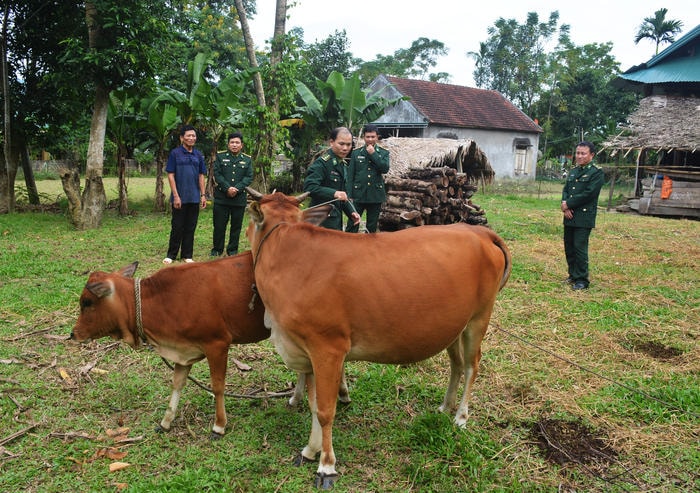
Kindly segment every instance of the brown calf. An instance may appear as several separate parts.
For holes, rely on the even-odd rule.
[[[181,393],[193,363],[206,358],[209,363],[211,386],[215,399],[215,419],[212,436],[217,437],[224,434],[227,421],[224,404],[225,379],[230,345],[252,343],[268,338],[271,332],[263,324],[264,308],[259,298],[255,301],[253,311],[249,309],[253,293],[251,288],[253,283],[252,260],[250,251],[238,255],[208,262],[186,264],[165,268],[144,279],[133,278],[138,261],[114,273],[94,272],[90,276],[80,298],[80,313],[70,338],[81,342],[108,336],[114,339],[121,339],[134,348],[145,342],[149,343],[161,357],[174,362],[173,387],[169,405],[160,424],[161,429],[169,430],[176,413]],[[303,383],[297,386],[289,404],[300,402],[303,397]]]

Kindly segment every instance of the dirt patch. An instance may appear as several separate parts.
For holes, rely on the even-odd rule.
[[[539,447],[545,455],[547,460],[562,465],[573,463],[591,466],[606,466],[615,461],[618,454],[607,442],[605,437],[597,436],[595,432],[579,421],[568,421],[555,419],[541,418],[531,427],[531,432]]]
[[[638,341],[632,341],[632,347],[636,350],[644,353],[658,360],[670,360],[683,354],[683,350],[674,347],[668,346],[662,343],[656,341],[640,340]]]

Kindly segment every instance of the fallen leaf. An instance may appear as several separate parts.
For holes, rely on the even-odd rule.
[[[124,490],[124,489],[128,488],[128,483],[113,483],[113,487],[114,485],[118,491]]]
[[[236,364],[237,368],[242,371],[249,371],[253,368],[252,367],[234,358],[233,359],[234,364]]]
[[[114,472],[125,469],[125,468],[130,467],[131,464],[124,462],[114,462],[110,464],[109,469],[110,472]]]
[[[70,376],[67,371],[63,368],[59,368],[59,373],[61,377],[66,383],[73,384],[72,378]]]
[[[123,435],[128,435],[128,434],[130,430],[128,427],[119,427],[121,428],[113,429],[107,429],[106,432],[107,435],[112,438]]]
[[[124,458],[127,454],[127,452],[121,451],[119,449],[112,447],[106,447],[98,450],[95,454],[95,458],[100,458],[104,457],[113,460],[120,460]]]

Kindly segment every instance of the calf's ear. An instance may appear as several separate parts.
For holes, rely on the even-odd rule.
[[[131,264],[121,269],[118,273],[126,277],[130,277],[131,278],[135,272],[140,262],[136,261]]]
[[[102,298],[111,294],[114,292],[113,285],[110,281],[101,281],[87,284],[85,288],[98,298]]]

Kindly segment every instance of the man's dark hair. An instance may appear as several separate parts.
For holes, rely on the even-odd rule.
[[[587,147],[589,150],[591,154],[595,154],[595,145],[589,141],[582,141],[578,143],[576,147]]]
[[[244,141],[242,133],[238,131],[237,131],[229,134],[228,137],[227,142],[234,138],[239,138],[241,141],[242,144]]]
[[[377,125],[373,124],[366,124],[363,129],[363,134],[368,132],[373,133],[379,134],[379,129]]]
[[[180,128],[180,136],[184,136],[187,131],[195,131],[196,133],[196,130],[192,125],[186,124]]]

